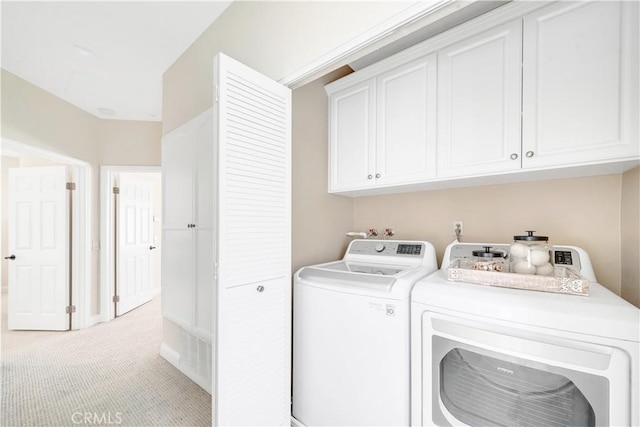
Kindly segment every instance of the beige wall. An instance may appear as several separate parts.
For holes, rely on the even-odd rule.
[[[396,231],[396,237],[402,239],[423,239],[432,242],[437,250],[439,264],[447,244],[454,240],[451,222],[459,220],[464,222],[464,234],[460,240],[470,242],[511,242],[514,235],[521,234],[526,230],[537,230],[539,235],[548,235],[551,243],[577,246],[585,249],[591,258],[598,281],[617,294],[621,293],[620,260],[620,198],[621,175],[603,176],[521,183],[357,198],[355,199],[354,228],[363,229],[371,227],[382,229],[390,227]]]
[[[101,165],[136,166],[159,166],[161,162],[162,123],[158,122],[112,120],[100,120],[97,125],[98,137],[98,158]]]
[[[235,1],[225,11],[163,75],[163,133],[167,133],[208,108],[212,106],[213,82],[213,58],[219,52],[223,52],[268,76],[277,80],[285,77],[369,29],[404,10],[414,2],[408,1]]]
[[[621,293],[622,297],[640,307],[640,166],[623,174],[622,182],[621,232],[621,250],[622,260],[621,283]]]
[[[132,122],[113,120],[102,120],[2,69],[1,80],[1,101],[2,105],[1,130],[2,137],[84,161],[90,164],[92,185],[91,211],[92,231],[89,241],[99,241],[99,164],[120,165],[160,165],[161,124],[157,122]],[[94,249],[92,259],[91,289],[92,301],[91,314],[97,314],[99,310],[99,285],[98,280],[99,252]]]
[[[343,69],[293,91],[292,138],[294,142],[292,152],[292,267],[294,271],[303,266],[341,258],[348,241],[344,233],[351,230],[353,219],[353,200],[340,196],[328,194],[327,189],[328,178],[327,117],[328,108],[324,85],[350,72]]]

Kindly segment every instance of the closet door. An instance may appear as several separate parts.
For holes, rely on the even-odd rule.
[[[215,60],[214,74],[217,96],[217,130],[216,135],[218,177],[217,184],[217,277],[215,295],[216,300],[213,411],[214,425],[288,425],[290,421],[291,322],[290,207],[291,94],[290,90],[220,53]]]

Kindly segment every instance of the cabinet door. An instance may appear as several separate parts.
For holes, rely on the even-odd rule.
[[[517,20],[481,33],[442,49],[438,54],[438,177],[475,176],[520,169],[521,133],[521,48],[522,32],[521,21]]]
[[[191,329],[193,323],[194,299],[194,257],[193,234],[192,230],[185,227],[181,229],[163,229],[163,243],[161,272],[162,276],[162,310],[163,316],[186,329]]]
[[[163,211],[162,218],[163,226],[169,226],[173,228],[186,227],[193,222],[194,192],[194,140],[188,123],[166,135],[162,141],[162,165]]]
[[[212,229],[214,222],[214,210],[213,206],[214,196],[214,178],[216,171],[214,154],[213,131],[213,112],[211,108],[198,117],[193,129],[193,135],[195,151],[194,162],[195,189],[194,194],[195,199],[194,208],[194,222],[197,228],[201,229],[203,228]]]
[[[524,20],[523,119],[523,167],[535,167],[575,164],[618,158],[638,156],[640,150],[638,142],[638,2],[597,1],[593,2],[559,2],[526,16]]]
[[[366,188],[374,185],[375,151],[375,79],[358,84],[330,95],[329,102],[329,118],[330,164],[329,191],[337,191]]]
[[[213,296],[215,277],[214,230],[210,228],[197,227],[193,230],[195,254],[194,258],[195,264],[194,291],[194,308],[195,312],[193,317],[194,327],[199,336],[206,338],[210,343],[212,339],[213,325]]]
[[[376,185],[385,185],[416,182],[435,177],[436,151],[436,54],[434,53],[380,75],[377,79],[377,115],[376,162],[375,173]]]

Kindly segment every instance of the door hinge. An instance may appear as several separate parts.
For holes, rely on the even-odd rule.
[[[113,300],[112,298],[113,303],[117,303],[120,302],[120,297],[117,295],[113,296]]]
[[[76,311],[76,306],[74,305],[69,305],[71,306],[67,306],[65,309],[66,314],[75,313]]]
[[[69,190],[75,190],[76,188],[76,184],[73,182],[67,182],[66,185],[66,189]]]
[[[119,188],[120,187],[113,187],[113,194],[118,194],[120,193]]]

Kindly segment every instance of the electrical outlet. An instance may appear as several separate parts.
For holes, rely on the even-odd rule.
[[[463,222],[461,221],[454,221],[453,220],[452,225],[453,234],[458,236],[459,234],[460,236],[464,234]]]

